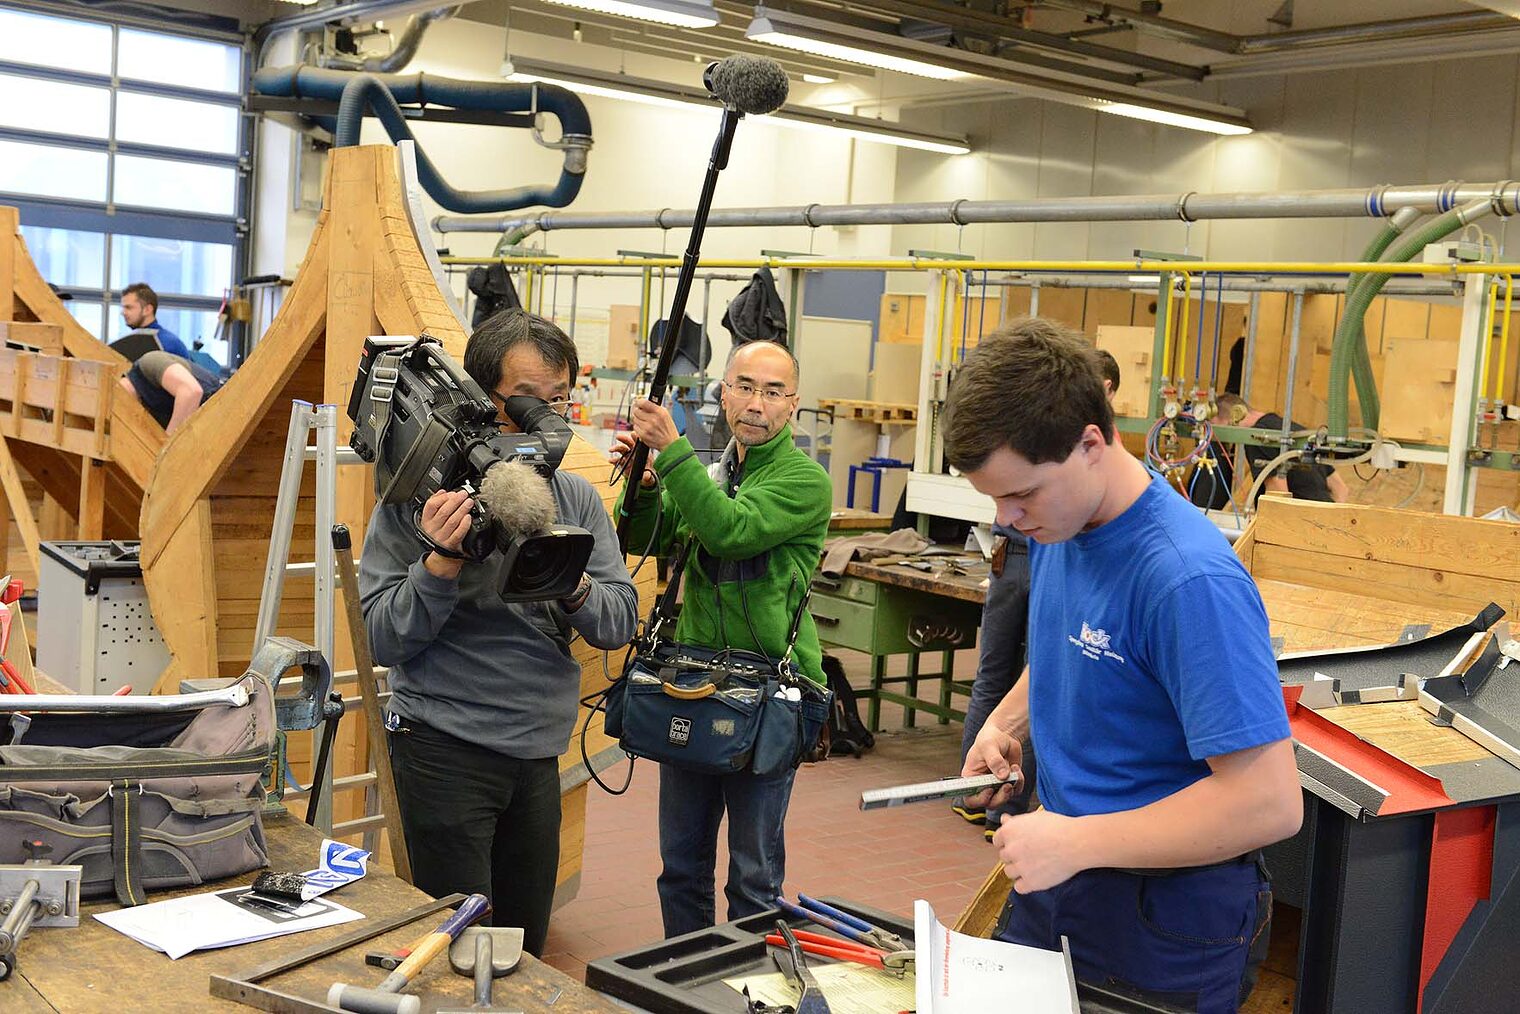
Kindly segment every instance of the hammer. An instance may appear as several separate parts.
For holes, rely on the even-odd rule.
[[[489,914],[491,910],[490,902],[482,895],[474,894],[465,900],[454,913],[429,935],[417,942],[410,955],[376,988],[365,988],[342,983],[333,983],[327,995],[328,1005],[359,1014],[421,1014],[421,1000],[413,995],[401,995],[399,991],[427,964],[446,949],[465,928]]]

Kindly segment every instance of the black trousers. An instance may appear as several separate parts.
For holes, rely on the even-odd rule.
[[[492,751],[403,718],[401,728],[389,734],[390,748],[405,835],[416,887],[435,897],[457,892],[483,894],[492,901],[491,925],[524,929],[524,948],[536,957],[543,955],[557,876],[561,811],[557,758],[521,760]]]

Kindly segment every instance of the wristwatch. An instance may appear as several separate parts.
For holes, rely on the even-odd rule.
[[[583,605],[591,589],[592,581],[588,575],[583,574],[575,590],[570,597],[560,600],[560,605],[568,612],[573,612]]]

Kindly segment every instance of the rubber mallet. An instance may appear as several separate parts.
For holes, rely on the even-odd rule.
[[[400,994],[410,980],[437,956],[445,951],[464,929],[488,915],[492,908],[484,895],[473,894],[432,933],[418,942],[410,955],[375,988],[360,987],[342,983],[333,983],[327,995],[327,1005],[358,1014],[421,1014],[421,1001],[417,996]]]

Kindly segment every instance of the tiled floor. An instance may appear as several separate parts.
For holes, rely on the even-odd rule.
[[[920,714],[920,729],[900,730],[901,711],[883,708],[884,733],[878,735],[875,749],[859,759],[837,757],[799,771],[787,820],[787,894],[837,895],[910,917],[915,898],[928,899],[945,922],[951,922],[979,888],[996,860],[993,848],[983,840],[981,828],[968,825],[942,804],[933,803],[861,813],[857,807],[861,790],[958,775],[960,724],[942,726]],[[593,787],[589,796],[582,882],[577,897],[554,914],[545,960],[580,979],[589,960],[659,940],[663,935],[654,883],[660,867],[656,826],[657,775],[652,765],[641,763],[628,794],[614,798]],[[855,685],[863,685],[861,656],[845,659]],[[724,917],[721,878],[717,886],[720,919]],[[726,852],[720,847],[718,871],[726,870]],[[612,771],[620,785],[622,768]],[[963,664],[974,661],[963,651]]]

